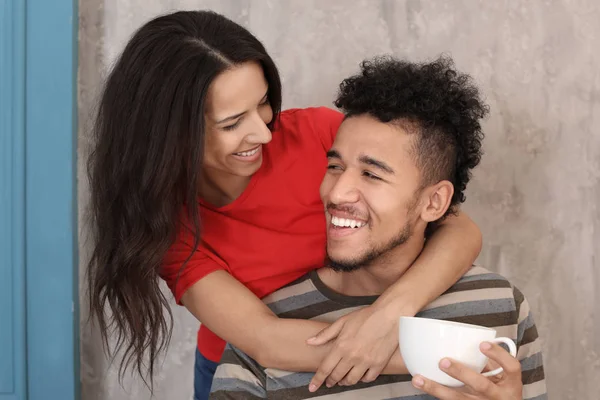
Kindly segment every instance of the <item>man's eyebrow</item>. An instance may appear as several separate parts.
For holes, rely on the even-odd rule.
[[[335,150],[329,150],[327,153],[327,157],[328,159],[331,158],[341,159],[341,155]]]
[[[381,161],[369,156],[365,155],[360,155],[359,160],[360,162],[377,168],[388,174],[395,174],[394,170],[387,164],[385,162]]]

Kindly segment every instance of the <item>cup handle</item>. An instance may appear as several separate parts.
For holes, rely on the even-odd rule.
[[[510,354],[512,357],[516,357],[517,350],[514,342],[512,339],[505,337],[501,337],[488,341],[491,343],[503,343],[507,345],[509,349]],[[486,377],[489,377],[497,375],[503,372],[503,367],[496,368],[497,369],[483,373],[482,375]]]

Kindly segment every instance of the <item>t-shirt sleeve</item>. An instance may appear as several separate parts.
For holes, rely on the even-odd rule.
[[[326,152],[332,147],[335,137],[340,126],[344,119],[344,115],[338,111],[325,107],[319,107],[311,109],[313,116],[313,128],[317,134]]]
[[[523,399],[534,399],[538,400],[547,399],[547,395],[542,355],[541,345],[536,326],[527,300],[518,288],[514,287],[513,290],[518,313],[517,355],[517,359],[520,361],[522,373],[523,393]]]
[[[194,240],[192,234],[180,233],[167,252],[160,270],[160,276],[167,284],[174,296],[177,304],[182,305],[181,299],[184,294],[190,287],[210,273],[219,270],[228,270],[227,265],[216,256],[212,254],[206,249],[199,247],[194,249]]]
[[[225,349],[219,365],[216,370],[212,384],[209,399],[216,400],[267,399],[266,382],[266,375],[263,367],[240,350],[228,344]]]

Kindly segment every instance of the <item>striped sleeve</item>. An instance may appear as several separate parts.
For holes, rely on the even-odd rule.
[[[523,388],[523,399],[530,400],[547,400],[547,395],[541,348],[541,345],[536,326],[527,300],[518,288],[514,287],[513,290],[518,316],[517,345],[517,357],[521,364]]]
[[[215,373],[213,380],[209,399],[216,400],[242,400],[267,399],[266,386],[266,376],[263,368],[255,361],[238,349],[233,347],[228,344],[226,347],[219,365]]]

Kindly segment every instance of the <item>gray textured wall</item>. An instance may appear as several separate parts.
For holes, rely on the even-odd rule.
[[[412,60],[421,60],[450,52],[461,69],[473,74],[485,92],[493,112],[486,124],[485,156],[469,189],[466,209],[483,229],[485,245],[479,263],[512,279],[527,295],[537,318],[544,346],[548,386],[552,399],[595,399],[600,391],[600,328],[597,290],[600,286],[600,207],[600,76],[600,3],[596,0],[461,1],[381,0],[366,1],[184,0],[84,0],[80,6],[80,162],[82,166],[89,141],[85,132],[102,77],[134,29],[150,18],[170,10],[208,8],[221,12],[248,27],[262,40],[279,65],[284,81],[284,107],[330,105],[338,82],[357,69],[358,61],[371,55],[390,52]],[[157,381],[156,398],[191,398],[196,321],[180,308],[175,311],[176,324],[173,340]],[[115,368],[108,366],[92,329],[82,325],[82,363],[83,399],[147,399],[150,395],[135,379],[127,378],[122,388],[117,382]],[[80,167],[80,208],[87,205],[87,185]],[[89,256],[85,227],[82,223],[81,240],[82,266]]]

